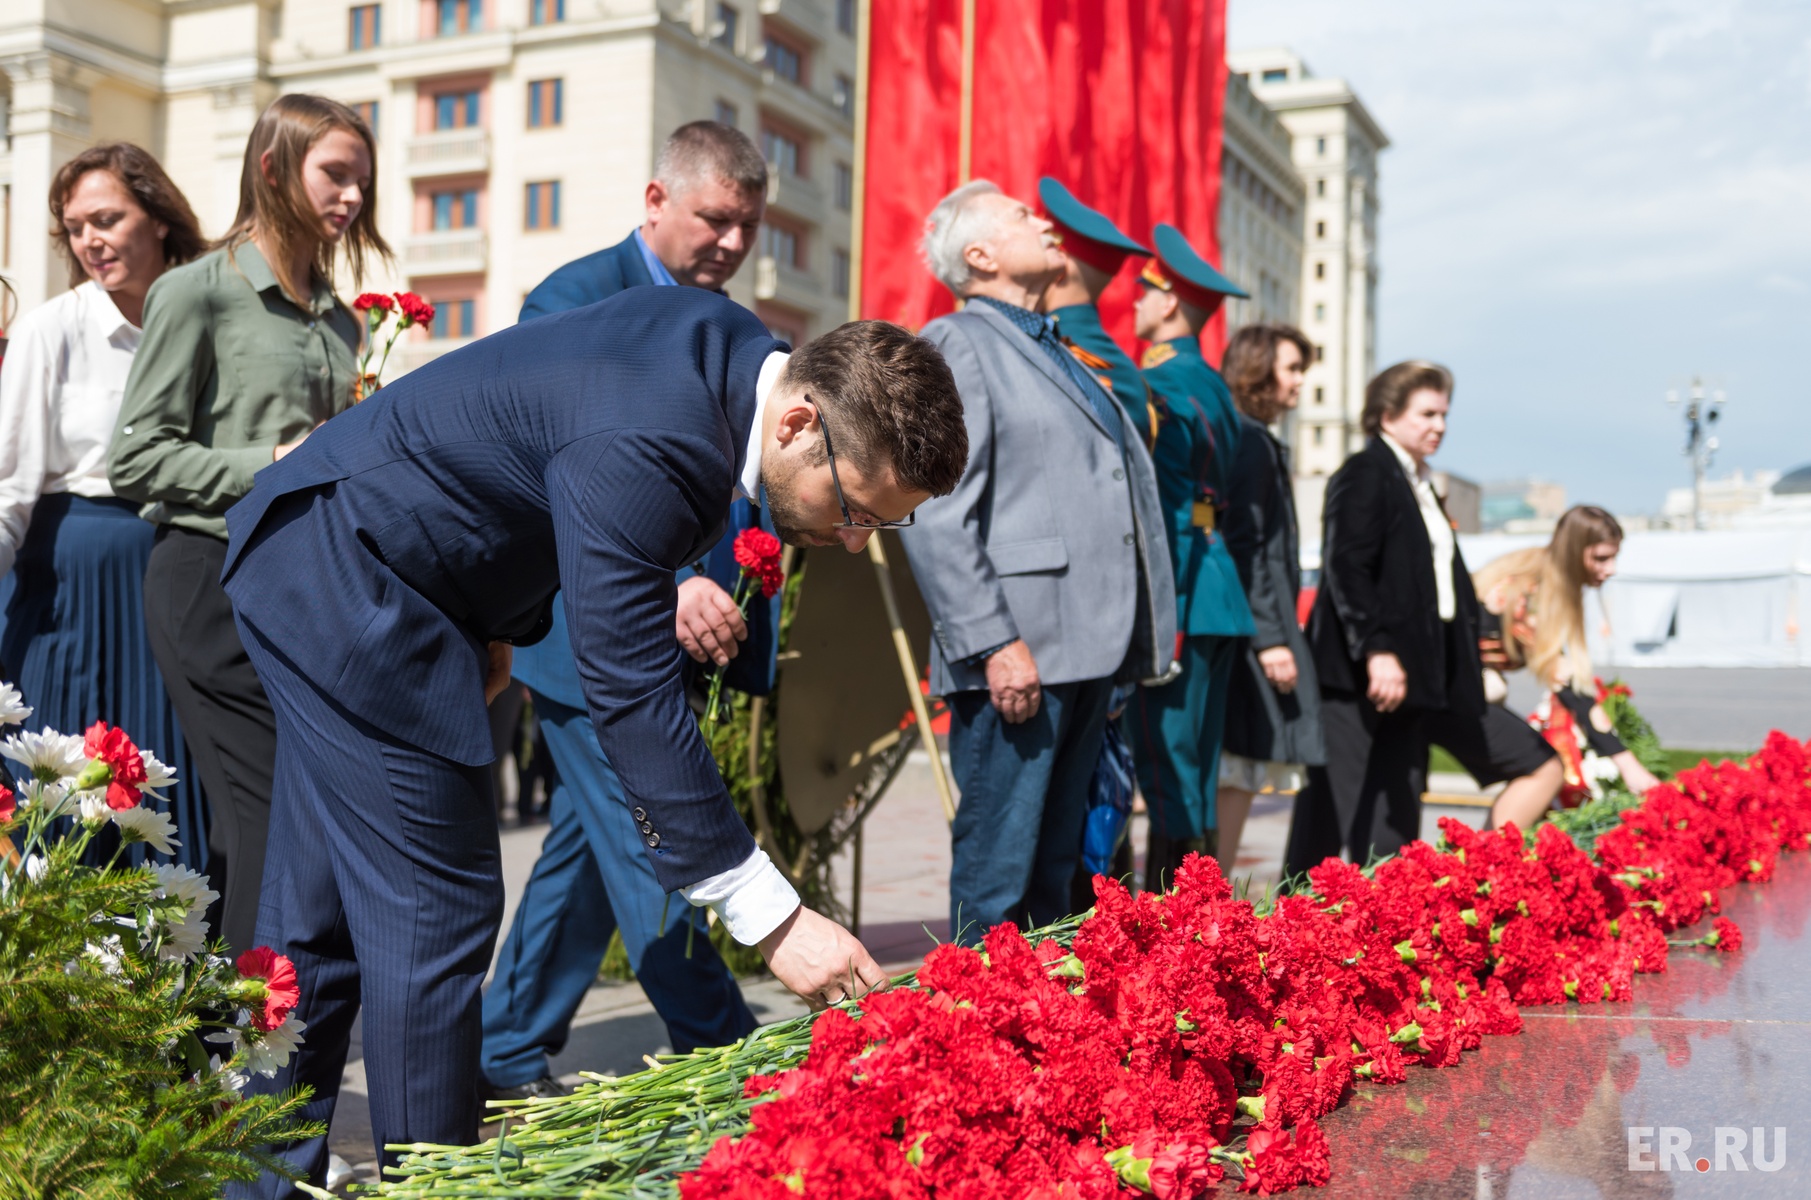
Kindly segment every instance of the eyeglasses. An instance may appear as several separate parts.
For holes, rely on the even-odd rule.
[[[844,521],[835,528],[854,528],[868,530],[912,527],[915,521],[915,512],[902,521],[889,521],[877,520],[857,521],[852,515],[838,477],[835,454],[823,407],[812,401],[817,411],[833,483]]]

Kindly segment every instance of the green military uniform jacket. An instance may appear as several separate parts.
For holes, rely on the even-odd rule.
[[[1251,636],[1255,630],[1241,581],[1218,522],[1228,497],[1241,434],[1240,418],[1224,380],[1206,361],[1195,339],[1184,337],[1154,345],[1146,352],[1142,374],[1153,396],[1157,431],[1153,452],[1160,498],[1168,520],[1166,531],[1176,576],[1179,631],[1187,635]]]
[[[1060,307],[1050,312],[1057,334],[1106,364],[1104,368],[1094,368],[1095,374],[1104,375],[1112,393],[1131,417],[1134,427],[1144,435],[1149,446],[1151,427],[1144,382],[1136,365],[1105,330],[1101,322],[1098,309],[1092,303]]]

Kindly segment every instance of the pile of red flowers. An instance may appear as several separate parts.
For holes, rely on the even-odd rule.
[[[981,949],[941,946],[927,958],[915,988],[874,995],[818,1020],[808,1058],[797,1068],[748,1080],[747,1094],[762,1097],[746,1137],[721,1140],[681,1186],[683,1200],[812,1196],[920,1198],[1198,1197],[1232,1173],[1243,1190],[1265,1194],[1328,1182],[1331,1152],[1315,1120],[1341,1104],[1357,1081],[1400,1083],[1411,1066],[1448,1067],[1487,1036],[1520,1031],[1519,1005],[1628,999],[1634,974],[1666,970],[1669,932],[1716,912],[1719,887],[1770,877],[1779,851],[1811,846],[1811,753],[1778,732],[1750,763],[1698,767],[1655,789],[1596,842],[1596,861],[1554,825],[1542,826],[1530,847],[1515,829],[1486,834],[1443,820],[1441,848],[1417,841],[1370,873],[1331,858],[1310,873],[1312,892],[1285,896],[1263,917],[1233,895],[1213,861],[1190,857],[1170,893],[1132,896],[1115,880],[1096,878],[1097,906],[1067,950],[1051,939],[1033,945],[1008,923],[989,932]],[[1700,945],[1738,950],[1741,931],[1722,919]]]

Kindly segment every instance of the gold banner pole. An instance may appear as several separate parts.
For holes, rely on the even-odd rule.
[[[864,260],[866,163],[867,155],[870,76],[872,0],[859,0],[857,38],[856,103],[854,123],[854,161],[851,206],[851,266],[850,292],[847,320],[861,320]]]
[[[934,780],[947,821],[953,823],[956,812],[954,793],[936,739],[909,639],[903,626],[884,548],[878,532],[868,540],[869,555],[874,565],[900,665],[922,740],[930,756]]]
[[[962,15],[962,64],[959,119],[959,184],[969,182],[972,172],[972,153],[976,10],[975,0],[964,0]]]

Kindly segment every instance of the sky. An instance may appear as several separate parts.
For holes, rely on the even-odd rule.
[[[1727,392],[1712,475],[1811,464],[1811,4],[1796,0],[1229,0],[1229,49],[1289,45],[1316,75],[1345,78],[1392,141],[1380,164],[1378,364],[1424,356],[1450,365],[1458,379],[1448,440],[1434,464],[1481,482],[1532,475],[1565,483],[1571,503],[1600,503],[1624,513],[1658,512],[1668,487],[1690,484],[1682,416],[1664,397],[1700,373]]]

